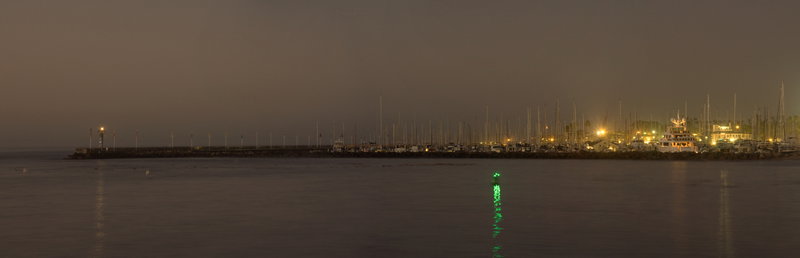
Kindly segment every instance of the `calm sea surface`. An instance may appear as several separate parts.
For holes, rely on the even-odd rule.
[[[61,161],[66,152],[0,153],[0,257],[457,257],[667,257],[686,256],[709,257],[800,257],[800,161],[749,162],[699,162],[578,160],[357,159],[174,159]],[[501,172],[500,184],[492,185],[492,172]]]

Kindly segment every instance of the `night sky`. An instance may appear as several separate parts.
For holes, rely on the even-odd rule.
[[[486,104],[495,118],[502,113],[508,118],[523,115],[526,108],[539,106],[550,114],[558,97],[566,120],[573,101],[588,120],[616,113],[618,100],[622,100],[624,112],[665,119],[688,100],[690,113],[699,114],[708,92],[716,117],[725,118],[733,105],[733,92],[738,93],[739,111],[750,117],[755,106],[769,106],[774,112],[781,79],[786,83],[787,111],[794,115],[800,108],[794,101],[800,94],[800,1],[391,1],[375,0],[353,1],[200,1],[119,1],[97,0],[53,1],[1,0],[0,11],[0,147],[81,147],[87,145],[88,129],[102,124],[118,131],[118,145],[133,145],[133,131],[142,132],[144,145],[168,145],[171,130],[185,139],[191,130],[202,139],[210,132],[217,137],[226,131],[232,135],[274,132],[275,138],[314,135],[315,120],[328,132],[335,122],[344,122],[349,131],[356,121],[364,132],[376,127],[379,96],[383,96],[386,120],[435,119],[482,121]]]

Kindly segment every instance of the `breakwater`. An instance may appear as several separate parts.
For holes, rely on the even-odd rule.
[[[665,153],[653,151],[605,152],[590,152],[586,151],[572,152],[502,152],[498,153],[490,152],[331,152],[329,146],[317,148],[301,147],[262,148],[250,147],[237,147],[233,148],[217,147],[164,147],[142,148],[92,149],[78,149],[66,158],[73,159],[111,159],[134,158],[188,158],[235,157],[248,158],[271,157],[307,157],[330,158],[437,158],[474,159],[610,159],[633,160],[757,160],[780,159],[798,159],[798,154],[764,153],[744,153],[720,152],[692,153],[688,152],[678,153]]]

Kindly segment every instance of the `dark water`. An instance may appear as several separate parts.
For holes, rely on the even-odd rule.
[[[26,153],[0,153],[0,257],[357,257],[672,257],[681,256],[800,257],[800,162],[677,162],[651,161],[351,159],[184,159],[73,161],[59,160],[63,153],[30,152]],[[492,171],[503,173],[498,185],[492,186]]]

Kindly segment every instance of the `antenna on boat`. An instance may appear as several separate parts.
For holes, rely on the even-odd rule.
[[[686,122],[687,123],[685,125],[688,130],[689,117],[688,108],[688,100],[685,99],[684,102],[684,115]]]

